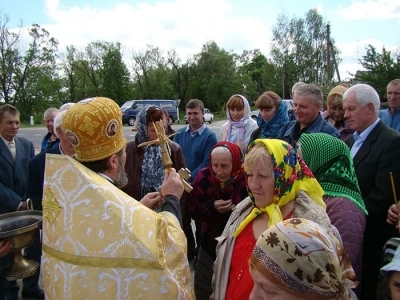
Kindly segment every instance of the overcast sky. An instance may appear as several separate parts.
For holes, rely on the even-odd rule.
[[[260,49],[268,58],[273,27],[279,14],[284,12],[290,17],[304,17],[308,9],[317,8],[325,21],[331,23],[331,36],[335,39],[343,60],[339,67],[342,79],[349,77],[348,72],[353,73],[361,68],[358,61],[365,53],[365,45],[372,44],[380,51],[384,45],[389,51],[400,47],[400,0],[377,0],[363,1],[341,0],[330,1],[294,0],[165,0],[152,1],[82,0],[1,0],[0,9],[10,17],[9,28],[16,27],[20,19],[25,27],[36,23],[47,29],[59,42],[59,50],[64,51],[66,46],[72,44],[82,50],[90,41],[101,40],[113,42],[119,41],[127,50],[143,50],[148,43],[164,50],[175,49],[184,57],[200,52],[202,45],[209,41],[213,40],[222,48],[240,53],[244,50]]]

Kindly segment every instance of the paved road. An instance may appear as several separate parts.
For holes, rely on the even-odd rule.
[[[32,141],[34,145],[36,152],[40,152],[41,142],[44,136],[47,132],[47,129],[44,127],[27,127],[25,128],[20,128],[19,131],[18,136],[22,136]],[[133,140],[136,133],[131,131],[132,127],[128,126],[124,126],[123,129],[125,138],[129,141]],[[211,124],[206,125],[211,129],[218,135],[221,125],[226,121],[218,121]],[[171,126],[175,130],[187,125],[183,124],[175,124]]]

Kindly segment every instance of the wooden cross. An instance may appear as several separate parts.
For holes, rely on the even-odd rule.
[[[169,144],[170,140],[169,138],[178,133],[175,133],[168,136],[166,135],[164,125],[162,119],[157,122],[153,122],[153,125],[158,138],[155,140],[142,143],[137,147],[153,145],[159,145],[161,149],[161,153],[163,165],[166,170],[169,173],[172,166],[172,162],[170,157],[171,153],[170,145]],[[186,181],[190,176],[190,170],[181,168],[178,173],[180,174],[182,182],[186,191],[189,192],[193,189],[190,184]]]
[[[187,181],[189,178],[191,174],[190,170],[186,168],[181,168],[178,172],[180,175],[180,177],[184,186],[185,191],[189,193],[193,190],[193,188]]]

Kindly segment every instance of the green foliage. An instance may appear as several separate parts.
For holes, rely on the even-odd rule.
[[[244,50],[240,53],[222,49],[215,41],[210,41],[203,45],[199,53],[183,59],[173,48],[165,52],[156,46],[150,45],[141,50],[130,49],[130,58],[123,54],[123,47],[119,42],[91,41],[82,49],[78,49],[72,44],[58,53],[58,41],[36,23],[29,28],[30,39],[28,48],[23,52],[19,32],[7,30],[8,16],[0,14],[0,99],[17,106],[21,112],[21,119],[26,119],[32,114],[41,121],[43,111],[49,107],[59,107],[62,103],[75,102],[89,97],[100,96],[110,97],[120,104],[130,99],[181,99],[180,109],[183,110],[188,100],[195,98],[203,100],[205,106],[213,111],[215,115],[225,118],[225,104],[233,94],[242,94],[252,103],[264,92],[270,90],[279,94],[284,98],[289,98],[292,85],[299,81],[313,82],[319,84],[327,93],[336,83],[326,79],[333,75],[333,69],[327,70],[326,61],[326,23],[316,10],[309,10],[304,18],[289,18],[283,14],[278,17],[276,25],[273,29],[273,43],[270,57],[258,50]],[[397,74],[389,70],[398,68],[398,62],[390,61],[385,51],[382,58],[371,50],[365,68],[371,72],[389,72],[387,77]],[[391,66],[387,71],[374,65],[374,61],[382,61],[382,64]],[[333,47],[337,62],[339,52]],[[370,80],[378,80],[375,74]],[[374,85],[379,81],[369,81]]]
[[[33,24],[28,30],[30,41],[27,49],[23,52],[20,46],[20,32],[14,33],[7,29],[7,24],[9,21],[8,15],[0,14],[0,75],[1,97],[5,102],[16,106],[20,111],[22,120],[27,120],[30,115],[37,115],[41,113],[42,109],[50,103],[61,103],[59,98],[61,87],[56,62],[58,41],[52,38],[48,32],[37,24]]]
[[[130,76],[127,68],[125,64],[122,59],[122,55],[120,51],[120,45],[121,44],[117,43],[116,47],[111,47],[105,54],[103,58],[103,68],[99,70],[99,74],[101,81],[101,95],[111,98],[115,101],[121,106],[127,99],[131,98],[132,94],[129,89]]]
[[[193,98],[201,99],[210,110],[217,110],[222,105],[224,105],[231,96],[238,93],[248,97],[249,89],[252,94],[252,90],[255,86],[252,81],[251,77],[247,74],[240,72],[240,65],[242,57],[226,51],[218,47],[216,43],[212,41],[203,45],[202,50],[199,54],[195,55],[195,63],[193,68],[194,76],[193,83],[190,85],[188,94]]]
[[[284,88],[283,92],[286,99],[290,95],[291,87],[297,82],[301,81],[309,83],[315,83],[319,85],[323,85],[333,77],[333,68],[327,69],[327,42],[326,23],[316,9],[311,9],[306,14],[304,19],[295,17],[290,19],[283,13],[277,18],[277,23],[273,28],[273,41],[271,53],[273,64],[277,66],[277,70],[281,77]],[[336,62],[340,62],[338,49],[335,46],[334,39],[331,38]]]
[[[248,90],[248,94],[250,99],[254,101],[263,93],[267,91],[273,91],[277,93],[281,90],[280,83],[281,78],[278,75],[276,66],[269,61],[259,50],[253,50],[252,57],[251,61],[244,64],[241,69],[244,73],[249,75],[252,81],[252,86]]]
[[[366,49],[366,54],[360,61],[361,64],[366,71],[360,71],[355,74],[355,82],[363,82],[368,84],[374,87],[377,91],[381,98],[386,99],[386,90],[388,83],[392,80],[400,77],[400,55],[396,54],[392,56],[391,52],[386,50],[383,46],[382,53],[378,53],[373,45],[368,45]]]

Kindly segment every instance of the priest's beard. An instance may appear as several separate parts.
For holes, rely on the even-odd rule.
[[[114,180],[114,184],[119,188],[122,188],[126,186],[128,182],[128,179],[127,174],[125,171],[124,165],[122,164],[121,160],[119,160],[118,165],[118,171],[116,176]]]

